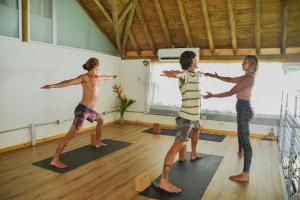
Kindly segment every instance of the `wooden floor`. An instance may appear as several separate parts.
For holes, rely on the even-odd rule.
[[[154,136],[150,134],[142,133],[146,126],[125,124],[124,126],[116,125],[105,127],[103,131],[104,138],[106,138],[135,143],[128,147],[120,150],[100,159],[91,162],[64,174],[60,174],[31,165],[34,162],[52,156],[57,145],[57,141],[40,144],[33,148],[26,148],[11,152],[0,154],[0,200],[9,199],[48,199],[52,200],[59,199],[83,199],[87,200],[100,199],[132,200],[147,199],[134,191],[134,180],[135,176],[147,170],[151,173],[152,178],[157,177],[161,173],[164,157],[168,149],[173,142],[174,138],[169,136]],[[198,144],[199,152],[225,156],[202,198],[204,200],[244,200],[248,199],[263,200],[279,200],[283,199],[278,166],[279,161],[278,151],[276,142],[264,141],[256,139],[252,139],[253,156],[251,172],[251,180],[249,184],[245,185],[241,185],[228,180],[228,176],[240,172],[243,164],[242,160],[238,160],[236,155],[237,149],[237,138],[227,136],[222,143],[201,140]],[[70,142],[64,151],[68,151],[86,145],[90,140],[89,134],[79,134]],[[190,149],[190,141],[187,148]]]

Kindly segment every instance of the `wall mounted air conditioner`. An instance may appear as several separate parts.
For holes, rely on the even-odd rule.
[[[160,61],[178,61],[181,54],[185,51],[191,51],[195,52],[198,59],[199,59],[199,48],[166,48],[164,49],[158,49],[158,53],[157,54]]]

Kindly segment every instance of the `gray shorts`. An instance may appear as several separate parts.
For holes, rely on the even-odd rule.
[[[191,121],[180,117],[175,118],[177,129],[177,134],[175,140],[179,139],[182,142],[184,142],[188,140],[191,136],[191,134],[194,130],[199,129],[200,129],[200,124],[199,120],[195,121]]]

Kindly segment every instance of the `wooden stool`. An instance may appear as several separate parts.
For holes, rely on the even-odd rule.
[[[153,123],[153,133],[156,134],[160,134],[160,129],[161,131],[160,124],[158,123]]]
[[[145,190],[148,186],[150,186],[151,183],[150,178],[150,174],[147,172],[145,172],[141,174],[137,176],[136,175],[135,182],[135,189],[137,192],[141,192]]]
[[[179,152],[179,161],[185,161],[186,159],[187,146],[185,143]]]
[[[96,146],[97,141],[96,140],[96,134],[91,134],[91,144],[92,146]]]

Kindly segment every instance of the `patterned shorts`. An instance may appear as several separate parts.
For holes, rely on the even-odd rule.
[[[87,120],[90,122],[94,122],[99,115],[97,112],[89,108],[82,104],[78,104],[78,106],[76,107],[74,112],[75,116],[73,123],[73,125],[78,131],[82,126],[84,121]]]
[[[184,142],[188,140],[191,136],[191,134],[194,130],[199,129],[200,129],[200,124],[199,120],[197,121],[192,121],[179,117],[178,117],[174,120],[176,120],[177,131],[176,140],[178,139],[182,142]]]

